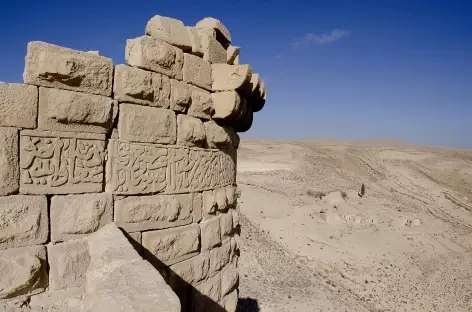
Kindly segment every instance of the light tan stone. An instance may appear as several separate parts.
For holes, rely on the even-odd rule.
[[[118,130],[120,139],[135,142],[161,143],[166,144],[175,144],[177,131],[176,122],[176,116],[173,111],[166,109],[128,104],[120,104],[119,120],[118,125]]]
[[[113,63],[111,59],[101,56],[54,45],[43,42],[36,41],[28,43],[27,55],[25,61],[25,70],[23,76],[25,83],[46,87],[50,87],[69,90],[102,95],[111,97],[112,87]]]
[[[239,112],[241,101],[239,94],[235,91],[224,91],[220,92],[212,93],[212,98],[214,110],[214,113],[212,117],[214,120],[229,121],[233,120]]]
[[[204,252],[194,257],[176,264],[172,265],[170,268],[171,273],[170,278],[170,284],[173,288],[178,286],[182,281],[189,284],[195,284],[207,278],[210,266],[210,259],[209,252]]]
[[[225,187],[226,191],[226,194],[228,205],[231,207],[235,206],[237,198],[237,190],[236,186],[233,185],[229,185]]]
[[[208,121],[204,123],[206,138],[207,145],[211,148],[229,148],[233,146],[232,139],[233,133],[232,135],[233,130],[229,127],[223,126],[218,125],[215,121]]]
[[[193,222],[196,223],[200,222],[202,220],[203,214],[203,198],[202,193],[193,193]]]
[[[201,230],[201,250],[204,251],[209,250],[215,246],[221,243],[220,220],[219,216],[211,219],[202,221],[200,224]]]
[[[105,135],[99,134],[64,132],[32,130],[21,130],[20,135],[20,192],[26,194],[58,194],[91,193],[103,191],[105,147]]]
[[[218,41],[225,45],[231,43],[231,35],[229,31],[222,22],[216,19],[211,17],[207,17],[197,22],[196,27],[201,28],[205,28],[214,29],[216,32],[216,34]]]
[[[217,205],[215,194],[213,189],[208,191],[204,191],[202,195],[203,203],[203,212],[207,219],[209,215],[213,215],[216,213]]]
[[[236,90],[244,93],[245,94],[249,92],[251,88],[250,82],[252,74],[252,68],[248,65],[239,65],[217,64],[212,64],[212,91],[225,91]]]
[[[229,294],[224,297],[221,301],[222,304],[221,304],[224,308],[226,312],[235,312],[237,311],[238,301],[238,290],[236,289]]]
[[[137,38],[127,40],[125,55],[126,61],[129,65],[163,74],[171,78],[182,80],[183,52],[181,49],[174,47],[160,39],[149,36],[142,36]]]
[[[233,228],[233,215],[232,211],[229,211],[220,215],[220,222],[221,234],[222,238],[228,237],[232,234]]]
[[[170,105],[170,109],[179,112],[185,113],[187,110],[191,102],[191,93],[188,85],[185,83],[177,80],[171,79],[171,88]]]
[[[219,211],[226,211],[228,207],[228,202],[226,194],[226,190],[225,187],[221,187],[214,190],[216,199],[217,205]]]
[[[192,207],[192,194],[180,194],[178,195],[164,195],[142,196],[131,196],[115,201],[115,220],[116,224],[129,232],[152,230],[153,229],[162,229],[190,224],[193,220]]]
[[[230,262],[231,256],[231,241],[230,239],[226,239],[222,244],[220,247],[213,248],[210,252],[210,276],[213,276],[219,271],[227,264]]]
[[[218,63],[222,63],[227,64],[227,54],[226,50],[222,44],[214,37],[209,35],[200,33],[200,40],[203,53],[203,60],[213,64]]]
[[[188,110],[187,115],[203,119],[210,119],[214,112],[213,104],[212,102],[211,93],[207,91],[197,87],[193,86],[189,86],[191,94],[191,103]]]
[[[203,52],[201,44],[200,35],[198,31],[195,27],[186,27],[191,44],[191,53],[198,56],[203,56]]]
[[[240,65],[240,55],[237,55],[234,60],[233,59],[232,65]]]
[[[18,131],[16,128],[4,127],[0,127],[0,196],[3,196],[13,194],[17,192],[19,188],[19,168],[18,164],[19,160],[18,145]]]
[[[48,245],[49,278],[49,290],[56,290],[85,285],[86,272],[90,262],[90,258],[87,241],[85,238],[80,240],[74,240],[67,242],[54,245]]]
[[[236,58],[239,57],[240,49],[240,47],[231,45],[226,49],[227,55],[227,64],[233,65],[237,65],[235,62]]]
[[[125,236],[127,237],[129,241],[133,246],[136,251],[137,251],[141,256],[143,252],[142,241],[142,233],[140,232],[131,232],[133,233],[124,232]]]
[[[177,145],[190,146],[203,147],[205,140],[205,129],[201,120],[197,118],[186,115],[180,114],[177,117]]]
[[[117,113],[118,107],[116,101],[104,96],[64,90],[39,87],[39,103],[38,128],[42,130],[64,131],[85,133],[99,133],[104,134],[110,131]]]
[[[84,194],[78,195],[56,196],[52,197],[50,211],[51,235],[51,241],[55,242],[81,238],[96,231],[105,225],[113,221],[113,199],[111,194],[107,193],[99,193],[95,194]]]
[[[196,305],[193,311],[217,311],[215,308],[216,303],[220,300],[221,296],[221,279],[220,272],[214,276],[206,281],[195,286],[195,300],[193,301]]]
[[[43,244],[48,240],[48,206],[46,196],[11,195],[13,196],[0,197],[0,249]]]
[[[238,283],[239,277],[239,272],[238,268],[233,264],[235,263],[231,263],[228,265],[222,270],[221,275],[221,283],[222,297],[230,292],[231,292]]]
[[[240,225],[240,212],[239,205],[237,205],[236,208],[231,210],[233,217],[233,226],[236,227]]]
[[[48,291],[31,297],[29,306],[32,311],[53,312],[83,312],[83,305],[85,297],[85,292],[83,287],[74,287],[65,289],[53,291]]]
[[[28,85],[12,83],[0,83],[0,126],[8,126],[20,128],[36,128],[37,124],[38,98],[38,91],[37,87]],[[210,89],[211,87],[211,80],[210,82]]]
[[[146,26],[145,33],[148,35],[161,39],[166,42],[174,46],[176,46],[184,50],[190,50],[192,46],[189,35],[182,21],[168,17],[160,16],[155,14],[148,22]]]
[[[114,98],[120,102],[125,102],[163,108],[169,108],[170,104],[171,85],[170,80],[168,77],[161,74],[151,72],[121,64],[115,67],[114,86]]]
[[[192,54],[184,53],[183,78],[184,81],[188,83],[207,90],[211,92],[212,86],[212,80],[211,75],[212,71],[211,64],[206,60]]]
[[[144,232],[142,235],[142,240],[143,246],[150,254],[150,261],[156,266],[171,265],[190,258],[197,254],[200,248],[200,228],[196,223],[191,225],[170,229]]]

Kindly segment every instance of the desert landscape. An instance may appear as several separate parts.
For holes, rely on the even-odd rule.
[[[388,140],[362,141],[308,140],[291,141],[243,139],[238,152],[238,183],[241,193],[239,201],[241,216],[240,306],[243,311],[472,311],[472,194],[472,150],[423,146]],[[365,195],[360,197],[361,185],[365,184]]]

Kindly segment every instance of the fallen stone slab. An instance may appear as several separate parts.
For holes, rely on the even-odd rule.
[[[184,50],[184,51],[192,49],[192,44],[188,33],[182,21],[173,18],[156,15],[148,21],[146,26],[145,33],[150,36],[158,38],[172,45],[180,48]]]
[[[12,83],[0,83],[0,126],[7,126],[21,128],[36,128],[37,124],[37,120],[38,90],[36,86]]]

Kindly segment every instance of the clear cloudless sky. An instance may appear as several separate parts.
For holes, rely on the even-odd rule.
[[[316,137],[346,139],[363,139],[388,138],[425,144],[472,148],[472,1],[435,1],[395,0],[351,1],[346,0],[312,1],[251,0],[229,1],[188,1],[98,0],[66,1],[28,0],[20,1],[0,0],[0,81],[21,83],[27,42],[37,40],[81,50],[99,50],[102,55],[112,58],[116,64],[124,63],[124,51],[126,39],[142,35],[148,19],[156,14],[180,19],[187,25],[193,25],[203,17],[212,16],[222,20],[232,34],[233,44],[241,46],[241,63],[250,63],[266,82],[268,89],[267,103],[263,110],[255,115],[253,127],[242,136],[268,138],[291,139]]]

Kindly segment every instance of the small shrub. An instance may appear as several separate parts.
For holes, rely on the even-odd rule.
[[[347,198],[348,197],[346,192],[342,191],[341,192],[341,196],[345,201]]]

